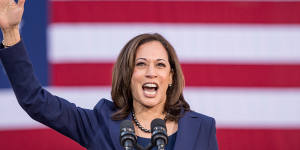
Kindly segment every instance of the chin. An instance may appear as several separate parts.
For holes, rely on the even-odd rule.
[[[144,98],[143,102],[142,103],[143,105],[147,107],[152,108],[156,106],[158,106],[163,102],[158,98]]]
[[[158,105],[158,103],[148,102],[144,103],[143,104],[143,105],[149,108],[152,108]]]
[[[145,96],[141,97],[138,101],[137,99],[136,102],[143,106],[148,108],[152,108],[159,105],[161,103],[160,99],[156,98],[152,98],[144,97]]]

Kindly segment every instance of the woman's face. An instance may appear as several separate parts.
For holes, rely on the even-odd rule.
[[[133,99],[134,106],[143,106],[148,108],[157,107],[162,107],[163,109],[166,99],[166,95],[167,89],[169,84],[172,84],[172,77],[173,75],[171,71],[170,64],[168,59],[168,55],[166,50],[160,42],[156,41],[152,41],[141,45],[137,50],[135,61],[135,65],[133,73],[131,80],[131,88]]]

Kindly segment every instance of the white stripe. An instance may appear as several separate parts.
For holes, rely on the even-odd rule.
[[[250,88],[189,88],[185,90],[185,96],[189,102],[191,108],[199,112],[215,117],[217,121],[217,126],[228,127],[278,127],[282,126],[289,127],[300,127],[300,116],[299,118],[300,110],[300,89],[272,89],[264,88],[260,89]]]
[[[300,127],[300,116],[299,118],[300,110],[300,89],[269,89],[265,88],[263,89],[233,88],[186,88],[184,94],[192,109],[196,111],[213,117],[216,119],[218,127],[248,127],[252,128],[259,127],[281,127],[285,128],[294,127]],[[13,94],[12,91],[6,90],[0,90],[0,129],[32,127],[35,127],[39,124],[29,118],[17,103]],[[73,102],[81,107],[92,109],[101,97],[110,98],[110,89],[106,87],[94,87],[86,88],[75,87],[71,88],[51,88],[50,91]]]
[[[143,33],[149,33],[158,32],[165,36],[174,46],[181,61],[186,62],[211,62],[216,63],[220,62],[225,63],[230,63],[234,62],[243,63],[300,63],[300,26],[286,25],[287,26],[271,25],[212,25],[190,24],[109,24],[52,24],[49,28],[49,57],[50,61],[55,63],[70,62],[80,62],[85,61],[89,62],[110,61],[114,61],[121,49],[127,41],[136,35]]]

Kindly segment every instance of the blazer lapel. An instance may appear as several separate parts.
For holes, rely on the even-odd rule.
[[[178,125],[178,130],[175,144],[174,149],[175,150],[181,150],[185,149],[188,150],[192,150],[197,138],[197,136],[199,133],[199,132],[201,121],[197,116],[193,115],[193,113],[187,111],[183,118],[180,119]]]

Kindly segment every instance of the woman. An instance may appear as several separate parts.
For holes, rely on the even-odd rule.
[[[184,77],[179,62],[174,49],[167,40],[158,34],[143,34],[135,37],[128,42],[122,50],[114,66],[113,72],[112,89],[111,93],[113,102],[105,99],[100,100],[93,110],[80,108],[59,97],[55,96],[43,89],[33,74],[33,70],[20,37],[18,27],[23,13],[25,0],[19,0],[17,4],[12,0],[1,0],[0,5],[0,25],[3,35],[3,40],[0,52],[0,58],[7,73],[19,103],[26,112],[34,119],[44,124],[69,137],[88,149],[92,150],[101,149],[122,149],[119,140],[119,135],[120,123],[124,120],[132,120],[139,144],[146,145],[150,140],[151,134],[149,130],[151,121],[156,118],[164,119],[166,122],[167,133],[170,138],[166,149],[173,149],[177,150],[186,149],[193,149],[214,150],[218,149],[216,138],[215,122],[213,118],[191,111],[188,104],[183,97]]]

